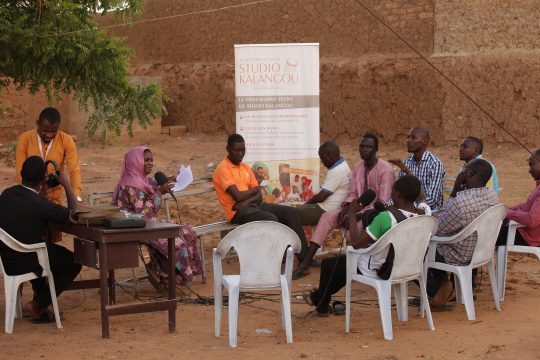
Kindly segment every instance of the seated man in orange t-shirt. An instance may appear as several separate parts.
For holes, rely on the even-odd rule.
[[[300,238],[302,245],[302,252],[296,256],[301,261],[307,249],[307,243],[299,215],[292,207],[267,203],[263,202],[260,188],[253,172],[250,167],[242,162],[246,151],[245,142],[242,136],[238,134],[233,134],[228,137],[226,149],[228,154],[215,170],[213,181],[217,197],[225,213],[227,221],[234,224],[244,224],[253,221],[263,220],[279,222],[291,228]]]

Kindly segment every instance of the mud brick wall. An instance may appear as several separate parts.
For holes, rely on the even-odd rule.
[[[135,75],[161,77],[163,89],[171,101],[167,105],[170,114],[162,120],[163,125],[186,125],[190,132],[234,132],[234,44],[255,43],[319,42],[321,61],[321,130],[323,137],[354,140],[365,131],[377,131],[386,142],[402,141],[409,127],[421,125],[430,129],[434,142],[438,144],[452,143],[468,133],[482,137],[489,142],[504,142],[511,141],[492,122],[392,34],[372,17],[354,0],[276,0],[269,3],[140,24],[130,28],[116,28],[109,30],[111,34],[122,36],[133,49],[132,70]],[[497,118],[507,128],[531,146],[540,145],[540,6],[537,0],[516,0],[511,2],[499,0],[362,0]],[[246,3],[242,0],[146,0],[143,19],[175,14],[184,14]],[[119,20],[107,15],[98,19],[103,26]]]

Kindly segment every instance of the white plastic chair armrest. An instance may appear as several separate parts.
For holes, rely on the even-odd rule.
[[[437,236],[432,236],[430,240],[430,244],[431,242],[438,243],[456,243],[464,239],[465,235],[464,237],[461,232],[452,236],[445,237]]]
[[[510,220],[508,224],[509,227],[513,227],[518,228],[526,227],[526,226],[516,221],[512,220]]]
[[[508,229],[507,242],[506,246],[512,246],[514,245],[516,233],[518,228],[521,228],[526,226],[513,220],[510,220],[508,224]]]
[[[348,246],[347,248],[347,252],[350,253],[359,254],[363,254],[370,255],[376,253],[380,251],[378,248],[377,243],[375,243],[370,246],[366,248],[355,249],[351,246]]]
[[[438,243],[439,242],[430,242],[428,248],[427,253],[425,259],[426,262],[434,262],[435,260],[436,254],[436,250]]]
[[[26,244],[20,243],[20,244],[24,249],[31,250],[35,250],[43,248],[46,248],[46,244],[45,242],[41,242],[41,243],[30,244]]]

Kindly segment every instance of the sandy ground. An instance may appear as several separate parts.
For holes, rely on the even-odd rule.
[[[1,359],[107,359],[220,358],[231,356],[241,359],[261,358],[384,359],[540,359],[540,345],[531,334],[535,333],[540,316],[536,311],[540,303],[540,266],[536,259],[525,256],[510,256],[507,294],[501,313],[495,310],[485,268],[476,303],[477,321],[468,321],[463,307],[457,306],[433,314],[436,330],[429,332],[426,320],[418,317],[417,308],[409,307],[409,322],[398,322],[394,311],[393,318],[394,340],[384,342],[375,292],[370,288],[355,284],[351,334],[344,334],[344,317],[320,318],[311,313],[312,309],[296,298],[301,292],[318,284],[318,271],[313,271],[308,277],[293,282],[293,325],[294,343],[287,346],[281,324],[276,294],[247,294],[240,307],[238,349],[228,348],[227,316],[224,312],[222,337],[214,338],[214,306],[194,303],[195,294],[211,298],[213,291],[211,263],[207,263],[209,277],[206,286],[197,278],[191,288],[178,288],[177,330],[173,335],[167,332],[166,313],[149,313],[111,318],[111,338],[103,341],[100,330],[99,297],[96,290],[66,292],[60,296],[59,303],[64,315],[63,330],[57,330],[54,324],[33,325],[26,319],[16,319],[13,335],[1,335]],[[224,157],[224,136],[198,136],[189,134],[180,138],[162,137],[146,141],[154,153],[155,169],[171,173],[177,169],[178,162],[191,163],[196,178],[211,174],[206,165],[219,162]],[[78,143],[85,193],[111,191],[119,175],[123,156],[130,146],[117,144],[102,149],[99,145],[80,142]],[[515,146],[501,145],[496,147],[487,146],[485,156],[497,165],[501,187],[501,202],[511,204],[526,198],[535,185],[527,171],[527,153]],[[182,199],[181,212],[183,221],[196,225],[222,219],[222,212],[212,194]],[[458,165],[456,145],[430,149],[443,159],[448,175],[455,175]],[[381,145],[380,158],[406,157],[404,146],[395,144],[391,146]],[[12,185],[15,180],[13,168],[1,167],[0,180],[2,188]],[[342,145],[343,152],[351,165],[359,159],[355,144]],[[159,296],[146,281],[140,284],[140,296],[144,301]],[[118,303],[131,301],[131,289],[117,289]],[[97,270],[84,268],[80,275],[84,279],[96,278]],[[209,260],[212,247],[218,240],[214,237],[207,240],[206,255]],[[224,266],[230,272],[238,269],[238,262],[234,260]],[[117,278],[129,277],[129,270],[119,270]],[[24,301],[29,300],[30,291],[27,285],[23,291]],[[271,334],[257,334],[255,329],[270,329]],[[72,240],[66,236],[64,245],[72,248]],[[411,285],[410,294],[416,296],[417,290]],[[2,296],[0,308],[5,307]]]

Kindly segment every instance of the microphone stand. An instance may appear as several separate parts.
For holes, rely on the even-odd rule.
[[[181,216],[180,214],[178,200],[177,201],[176,197],[173,196],[173,198],[175,201],[177,209],[177,213],[179,220],[180,224],[182,222],[181,220]]]

